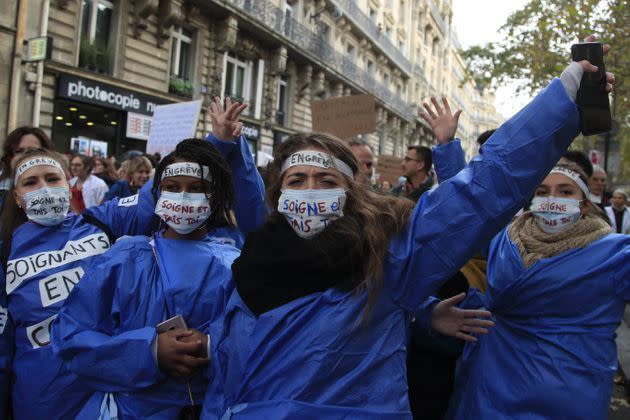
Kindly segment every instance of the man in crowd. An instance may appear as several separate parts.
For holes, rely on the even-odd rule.
[[[590,179],[589,188],[591,194],[590,198],[592,202],[598,206],[603,209],[608,203],[610,196],[606,191],[606,187],[607,175],[604,169],[597,165],[593,165],[593,174]]]
[[[368,143],[361,139],[356,139],[350,140],[349,146],[360,165],[356,180],[368,187],[372,186],[373,182],[372,178],[374,166],[372,150]]]
[[[403,175],[407,180],[411,187],[411,191],[406,194],[403,188],[394,189],[394,193],[404,196],[416,202],[417,202],[422,194],[430,189],[433,183],[433,179],[429,175],[432,165],[432,153],[429,147],[414,145],[408,147],[407,153],[403,160],[402,167],[403,171]]]
[[[605,208],[607,214],[612,224],[613,232],[626,234],[630,234],[630,210],[628,207],[628,197],[624,190],[618,189],[613,192],[611,201],[611,206]]]

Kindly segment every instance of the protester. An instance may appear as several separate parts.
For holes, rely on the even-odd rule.
[[[578,150],[569,150],[564,153],[558,164],[565,164],[569,162],[573,162],[579,166],[582,171],[584,171],[588,178],[591,179],[593,172],[593,165],[588,157],[585,153]]]
[[[470,418],[471,413],[480,418],[504,417],[515,418],[575,418],[594,419],[607,417],[616,365],[615,331],[622,317],[626,302],[630,301],[630,237],[611,233],[608,223],[592,212],[593,206],[589,199],[588,179],[577,165],[557,165],[538,188],[530,210],[516,219],[493,240],[489,255],[488,290],[484,296],[478,293],[468,296],[473,306],[481,305],[493,312],[496,326],[474,346],[467,345],[459,363],[455,396],[452,400],[448,418],[463,419]]]
[[[357,176],[357,181],[369,187],[374,186],[374,166],[372,149],[368,143],[361,139],[355,138],[348,143],[352,152],[359,163],[359,172]]]
[[[12,185],[11,174],[14,168],[15,161],[26,151],[38,148],[53,150],[53,145],[51,141],[44,131],[36,127],[22,126],[12,131],[7,137],[4,142],[0,164],[0,208],[2,208],[6,195]]]
[[[114,164],[110,159],[103,157],[94,157],[94,163],[93,174],[98,177],[102,179],[106,183],[109,189],[118,179],[118,174],[115,168]]]
[[[610,194],[606,190],[607,175],[605,170],[598,165],[593,165],[593,174],[590,178],[589,184],[590,194],[590,200],[599,207],[603,210],[609,203]]]
[[[70,167],[73,177],[70,181],[71,195],[72,193],[71,204],[71,210],[75,213],[80,214],[87,208],[93,207],[102,203],[108,188],[104,181],[91,173],[93,168],[94,162],[92,158],[84,155],[75,155],[70,162]]]
[[[612,229],[614,233],[630,234],[630,208],[628,208],[628,195],[622,189],[618,189],[613,192],[611,201],[611,206],[606,207],[605,210],[612,224]]]
[[[355,181],[359,166],[350,149],[338,140],[322,134],[293,135],[278,147],[270,168],[271,183],[267,193],[268,207],[276,209],[261,229],[249,235],[241,254],[232,267],[235,287],[222,319],[212,325],[222,330],[212,356],[216,378],[210,382],[203,409],[207,417],[277,418],[367,417],[409,416],[405,362],[406,332],[410,313],[416,309],[476,251],[470,246],[483,247],[506,224],[577,135],[580,118],[574,100],[583,67],[590,71],[595,70],[585,62],[569,66],[570,76],[554,81],[523,110],[503,125],[484,145],[484,153],[430,194],[426,194],[412,211],[407,201],[374,193]],[[453,335],[461,336],[483,328],[466,317],[461,323],[452,323]],[[432,323],[444,307],[431,305]]]
[[[404,176],[408,184],[408,188],[396,188],[394,191],[395,194],[408,198],[416,203],[422,194],[431,189],[433,184],[433,180],[429,175],[432,165],[432,155],[431,150],[426,146],[408,146],[407,154],[403,159],[402,167]]]
[[[144,186],[150,178],[153,167],[149,159],[144,156],[136,156],[129,160],[125,169],[126,177],[116,182],[105,195],[104,199],[107,201],[115,197],[124,198],[136,194],[138,190]]]
[[[64,369],[61,360],[54,356],[50,346],[49,327],[66,298],[83,276],[82,262],[107,251],[117,237],[145,233],[152,217],[151,206],[143,206],[148,201],[152,202],[152,197],[128,199],[120,202],[114,200],[101,206],[88,209],[81,215],[68,213],[70,204],[70,187],[65,175],[64,159],[57,153],[43,149],[35,149],[25,153],[15,161],[14,186],[11,191],[12,198],[2,215],[0,237],[2,244],[3,275],[0,281],[0,302],[5,301],[8,305],[0,304],[8,309],[7,321],[0,334],[0,380],[0,387],[6,390],[8,377],[12,377],[11,392],[14,420],[50,418],[53,414],[57,418],[74,418],[89,394],[73,374]],[[5,417],[6,409],[0,415]]]
[[[392,186],[390,182],[386,180],[384,180],[381,185],[381,192],[386,193],[390,193],[393,187]]]
[[[215,240],[211,233],[226,227],[235,228],[231,213],[234,203],[234,189],[259,203],[250,202],[244,220],[260,219],[253,209],[263,209],[261,181],[257,174],[251,154],[244,138],[225,145],[240,129],[238,118],[245,106],[229,102],[226,111],[213,114],[213,144],[222,148],[233,164],[232,169],[216,148],[206,141],[184,140],[158,166],[153,190],[157,201],[155,211],[162,221],[161,228],[152,238],[138,237],[118,242],[108,254],[93,260],[86,270],[85,281],[78,285],[53,326],[54,347],[86,386],[97,390],[81,413],[94,419],[102,414],[101,407],[124,418],[176,418],[181,411],[201,402],[209,379],[199,369],[208,363],[208,339],[200,331],[208,331],[210,321],[220,318],[233,285],[231,281],[231,265],[239,250]],[[180,314],[190,330],[156,331],[156,325]],[[233,189],[231,171],[244,175]],[[186,207],[194,208],[192,217]],[[100,303],[95,309],[94,300]]]

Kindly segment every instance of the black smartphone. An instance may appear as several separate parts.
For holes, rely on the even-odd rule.
[[[609,101],[609,97],[606,88],[607,83],[603,55],[603,45],[598,42],[586,42],[572,45],[571,49],[573,61],[578,61],[587,60],[592,64],[598,67],[598,71],[593,73],[585,72],[582,77],[579,89],[577,93],[576,100],[581,116],[581,131],[584,136],[591,135],[607,132],[611,129],[611,118]]]

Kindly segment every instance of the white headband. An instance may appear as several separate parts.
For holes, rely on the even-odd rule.
[[[336,169],[353,180],[354,176],[353,172],[349,165],[339,159],[322,152],[309,150],[301,150],[289,156],[284,162],[281,169],[281,174],[291,167],[301,165],[306,165],[324,168],[325,169],[331,168]]]
[[[571,169],[560,166],[556,166],[551,170],[550,174],[553,173],[561,174],[567,176],[575,182],[585,195],[586,198],[588,198],[590,194],[589,190],[587,186],[581,178],[579,174]]]
[[[211,182],[212,180],[208,166],[200,166],[199,164],[188,162],[181,162],[179,163],[175,163],[168,165],[164,170],[161,179],[172,177],[181,176],[187,176],[199,178]]]
[[[38,166],[51,166],[57,168],[61,173],[65,175],[65,172],[62,167],[61,164],[54,159],[46,157],[34,157],[23,163],[17,168],[15,172],[14,183],[17,184],[18,179],[23,173],[32,168]]]

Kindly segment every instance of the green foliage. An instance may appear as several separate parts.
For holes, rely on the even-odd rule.
[[[470,77],[483,87],[493,84],[517,84],[517,90],[532,93],[545,86],[551,78],[559,76],[570,60],[570,45],[584,39],[591,34],[597,34],[602,42],[611,44],[612,49],[605,59],[606,70],[615,73],[616,81],[611,110],[620,130],[615,137],[621,142],[622,156],[621,179],[630,179],[630,131],[627,126],[630,121],[630,105],[628,101],[629,81],[629,47],[630,9],[626,0],[530,0],[524,7],[511,15],[500,29],[503,39],[496,43],[472,47],[463,53],[469,60]]]
[[[91,43],[87,37],[82,37],[80,44],[79,55],[79,66],[86,69],[102,73],[109,73],[111,69],[112,50],[109,46],[105,45],[101,42],[97,41]]]
[[[189,97],[193,96],[194,87],[192,82],[181,78],[172,77],[169,81],[169,92],[180,96]]]

